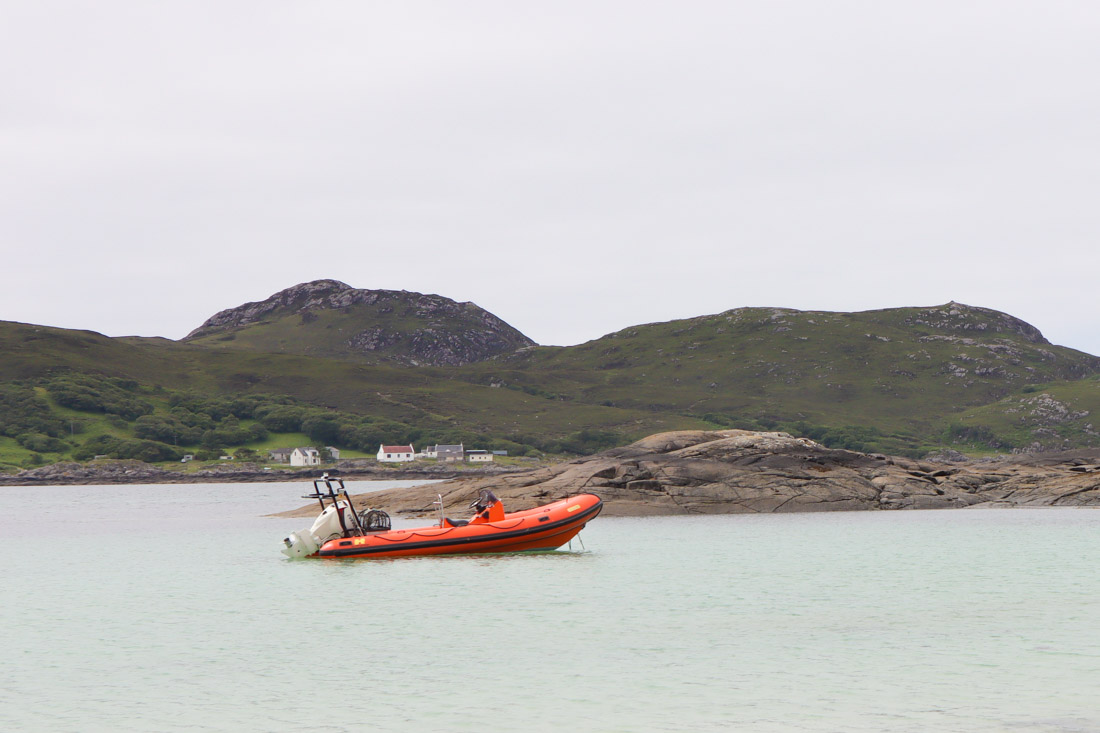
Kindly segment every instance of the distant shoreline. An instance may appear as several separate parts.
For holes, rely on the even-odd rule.
[[[439,465],[404,468],[355,465],[344,468],[338,465],[309,467],[297,470],[282,468],[265,469],[255,466],[218,466],[189,473],[167,469],[138,461],[111,461],[100,463],[60,463],[24,471],[17,474],[0,474],[0,488],[10,487],[79,485],[178,484],[203,483],[228,483],[311,482],[325,472],[334,477],[355,481],[402,480],[448,480],[465,477],[482,478],[528,471],[543,466],[537,463],[530,466],[479,466],[457,469]]]

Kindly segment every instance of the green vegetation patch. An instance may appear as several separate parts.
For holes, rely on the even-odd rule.
[[[92,375],[68,374],[47,381],[46,390],[58,405],[85,412],[95,412],[116,415],[128,420],[152,413],[153,406],[136,395],[139,385],[136,380],[128,379],[96,377]]]

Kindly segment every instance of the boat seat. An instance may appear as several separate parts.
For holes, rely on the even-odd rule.
[[[459,527],[464,526],[470,523],[466,520],[454,520],[444,517],[444,527]]]

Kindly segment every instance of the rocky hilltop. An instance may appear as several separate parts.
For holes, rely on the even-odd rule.
[[[248,303],[219,312],[190,333],[183,341],[207,347],[342,357],[348,356],[397,362],[415,366],[461,366],[534,345],[533,341],[494,315],[470,302],[460,303],[444,297],[404,291],[357,289],[337,280],[319,280],[293,286],[259,302]]]
[[[1024,321],[1008,314],[991,309],[950,302],[944,305],[926,308],[915,309],[902,320],[907,325],[924,328],[947,333],[994,334],[1018,336],[1032,344],[1051,344],[1038,329]],[[885,310],[868,313],[890,314],[892,310]]]
[[[625,447],[526,473],[488,478],[464,478],[426,486],[363,495],[358,501],[404,514],[431,515],[437,494],[441,494],[447,511],[460,517],[481,488],[491,488],[511,510],[525,509],[578,492],[593,492],[605,499],[607,515],[652,515],[958,508],[980,506],[1100,506],[1100,451],[1095,450],[981,461],[925,461],[827,448],[811,440],[778,433],[726,430],[722,431],[679,431],[654,435]],[[286,514],[307,516],[315,512],[310,506]]]

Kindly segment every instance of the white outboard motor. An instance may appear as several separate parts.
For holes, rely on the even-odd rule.
[[[291,534],[283,540],[285,546],[281,550],[286,556],[292,559],[307,557],[316,553],[319,548],[318,544],[308,529],[303,529]]]
[[[345,524],[349,530],[357,525],[354,512],[348,502],[340,500],[325,508],[308,530],[304,529],[292,533],[284,539],[284,547],[281,551],[290,558],[306,557],[317,552],[320,546],[330,538],[344,536]]]

